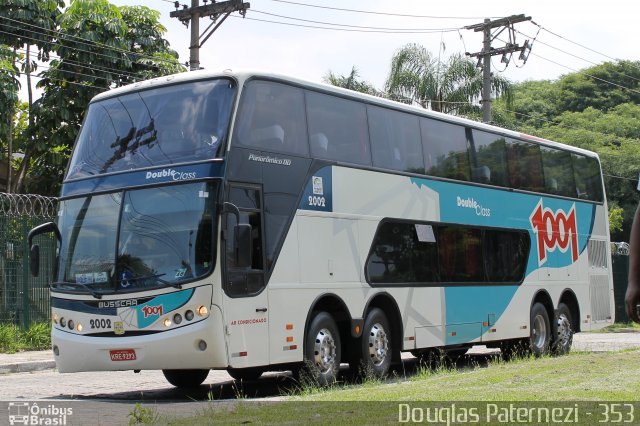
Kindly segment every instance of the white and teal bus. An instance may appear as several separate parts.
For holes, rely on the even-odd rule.
[[[614,306],[607,209],[599,160],[594,153],[487,125],[325,85],[263,72],[202,71],[154,79],[103,93],[91,101],[65,176],[57,221],[33,229],[29,237],[53,231],[58,239],[57,272],[51,283],[53,351],[59,372],[160,369],[175,386],[199,386],[212,368],[227,370],[235,378],[258,378],[264,371],[306,368],[321,384],[335,379],[341,362],[383,376],[404,351],[420,356],[434,349],[461,351],[478,344],[509,349],[523,345],[535,354],[569,352],[573,333],[611,325]],[[37,273],[39,248],[32,244],[32,271]]]

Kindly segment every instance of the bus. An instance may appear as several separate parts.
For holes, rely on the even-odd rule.
[[[227,370],[234,379],[257,379],[264,371],[304,371],[320,384],[334,381],[342,363],[382,378],[405,351],[423,357],[434,351],[462,352],[474,345],[501,348],[506,355],[518,347],[536,355],[567,353],[575,332],[598,329],[612,323],[614,305],[607,209],[599,157],[592,152],[480,123],[334,87],[272,73],[228,70],[221,72],[200,71],[153,79],[102,93],[90,102],[64,178],[57,220],[32,229],[29,236],[32,273],[37,274],[40,261],[38,234],[53,233],[58,241],[57,270],[51,282],[52,344],[58,371],[162,370],[169,383],[181,387],[201,385],[211,369]]]

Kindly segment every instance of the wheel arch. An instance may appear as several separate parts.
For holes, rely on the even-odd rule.
[[[345,338],[349,334],[352,317],[346,304],[340,297],[332,293],[325,293],[316,297],[308,311],[304,329],[303,348],[303,353],[305,353],[306,338],[310,324],[316,314],[316,313],[324,311],[331,315],[338,328],[342,342],[341,341],[343,349],[346,343]]]

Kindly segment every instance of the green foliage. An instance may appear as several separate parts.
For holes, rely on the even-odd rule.
[[[136,403],[134,409],[128,414],[129,420],[128,425],[150,424],[154,424],[158,418],[158,414],[156,410],[148,407],[143,407],[140,403]]]
[[[611,233],[618,232],[622,231],[623,227],[623,214],[624,210],[622,208],[613,206],[609,206],[609,228]]]
[[[48,322],[34,323],[27,329],[22,329],[16,325],[12,324],[0,324],[0,353],[14,353],[20,351],[44,350],[51,348],[51,324]]]

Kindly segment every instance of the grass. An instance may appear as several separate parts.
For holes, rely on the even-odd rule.
[[[51,326],[49,322],[33,323],[28,329],[23,329],[13,324],[0,324],[0,353],[13,353],[28,350],[44,350],[51,348]]]
[[[597,332],[628,332],[626,331],[640,332],[640,324],[632,322],[627,323],[615,323],[600,330],[595,331]]]
[[[563,357],[523,358],[505,362],[496,359],[482,366],[478,365],[463,369],[441,366],[434,368],[420,367],[416,375],[406,378],[397,377],[384,381],[370,380],[358,385],[336,384],[327,388],[310,388],[304,386],[277,402],[253,401],[243,400],[233,404],[219,405],[211,403],[210,408],[197,416],[181,419],[159,419],[161,423],[176,425],[205,424],[302,424],[335,424],[346,415],[350,424],[371,424],[398,423],[399,402],[425,405],[429,401],[439,404],[443,401],[469,405],[469,401],[528,401],[531,405],[544,400],[546,405],[562,403],[572,404],[576,401],[637,401],[640,394],[640,371],[638,367],[639,349],[605,353],[572,353]]]

